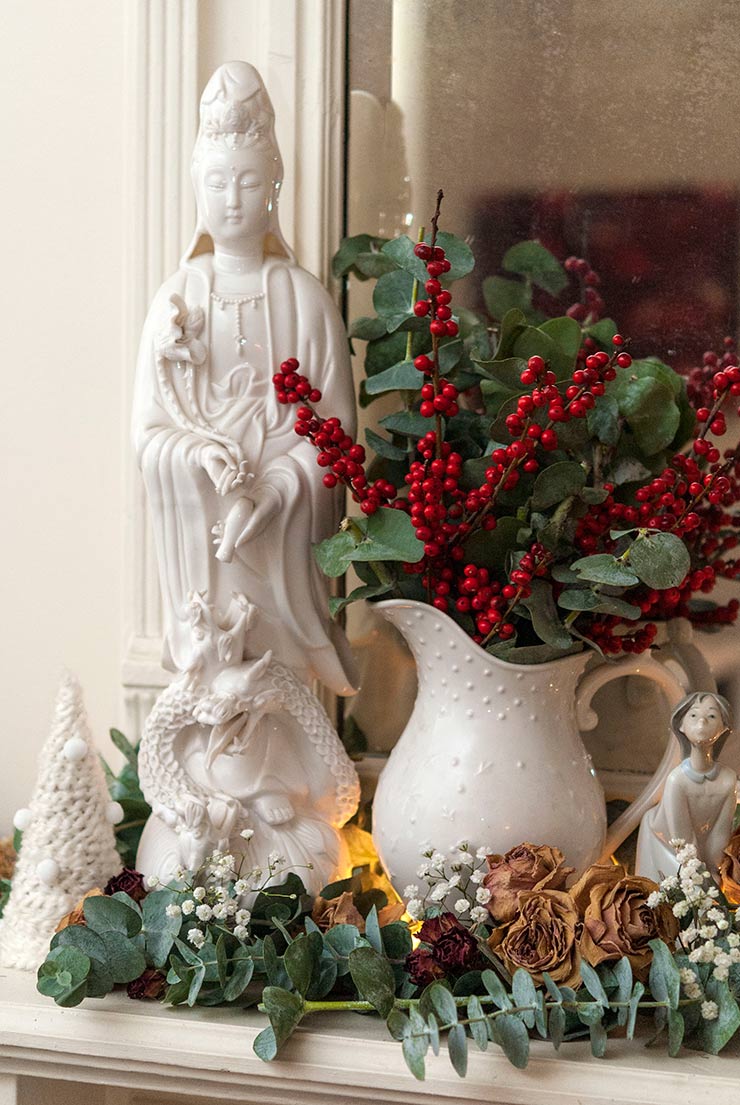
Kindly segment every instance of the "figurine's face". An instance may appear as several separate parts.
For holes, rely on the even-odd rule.
[[[210,149],[204,154],[196,175],[196,187],[200,218],[217,247],[233,253],[241,244],[252,243],[256,237],[264,237],[269,228],[270,208],[273,191],[270,152],[253,147],[232,149],[224,147]]]
[[[713,744],[726,729],[719,706],[714,697],[710,695],[705,695],[694,702],[683,718],[680,728],[692,745],[702,745]]]

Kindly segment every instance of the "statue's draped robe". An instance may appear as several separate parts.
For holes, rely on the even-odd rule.
[[[198,338],[209,348],[213,259],[209,253],[186,264],[160,289],[147,318],[140,349],[134,409],[134,440],[145,481],[158,558],[165,617],[165,667],[185,671],[192,660],[193,643],[188,614],[188,594],[193,591],[205,592],[207,602],[225,614],[235,593],[242,593],[260,609],[247,637],[245,653],[253,657],[273,648],[274,655],[304,679],[317,678],[340,695],[353,689],[352,665],[345,639],[329,621],[326,582],[316,565],[311,546],[334,532],[342,511],[342,494],[325,489],[313,446],[293,433],[296,407],[278,404],[271,378],[283,360],[297,356],[303,372],[322,393],[321,412],[339,417],[348,433],[354,434],[355,418],[347,338],[337,312],[324,288],[308,272],[284,260],[266,258],[263,270],[264,299],[258,307],[266,311],[267,355],[263,367],[251,369],[235,354],[233,367],[215,383],[209,376],[210,353],[204,364],[192,368],[168,362],[158,367],[157,347],[171,315],[170,295],[180,295],[190,311],[199,306],[205,313],[205,326]],[[217,560],[212,529],[250,487],[249,483],[220,497],[201,462],[204,444],[221,436],[237,442],[243,451],[248,471],[280,493],[280,509],[261,533],[238,548],[230,564]],[[191,371],[195,402],[211,431],[186,428],[176,410],[193,410],[193,398],[187,391],[187,371]],[[162,391],[172,387],[169,399]]]

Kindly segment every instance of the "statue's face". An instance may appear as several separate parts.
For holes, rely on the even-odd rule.
[[[707,694],[693,703],[683,718],[680,729],[692,745],[702,745],[713,744],[726,729],[718,704],[713,696]]]
[[[254,147],[231,149],[219,147],[207,151],[203,156],[196,175],[196,186],[200,218],[217,247],[233,252],[242,244],[253,243],[256,237],[264,237],[269,228],[269,217],[273,188],[271,168],[272,164],[269,152]]]

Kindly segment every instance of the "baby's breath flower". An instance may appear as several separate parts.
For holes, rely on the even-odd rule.
[[[213,914],[213,912],[210,906],[206,904],[201,904],[196,909],[196,915],[200,921],[206,922],[210,920]]]
[[[471,919],[476,923],[484,923],[490,920],[488,911],[482,905],[476,905],[471,910]]]
[[[202,902],[206,896],[206,889],[202,886],[198,886],[193,891],[193,896],[198,902]]]
[[[485,877],[485,873],[482,869],[477,869],[472,872],[470,876],[470,880],[473,884],[478,885],[483,882]]]
[[[238,909],[235,915],[235,918],[237,925],[242,926],[248,924],[251,918],[251,912],[246,909]]]
[[[191,899],[186,899],[181,906],[181,910],[183,915],[187,916],[191,915],[194,911],[195,907],[195,902]]]
[[[488,854],[492,854],[492,849],[486,846],[481,846],[476,851],[476,858],[479,860],[485,860]]]
[[[655,891],[648,895],[646,902],[648,906],[653,909],[657,908],[662,903],[665,901],[665,895],[660,891]]]
[[[717,1019],[718,1015],[718,1007],[716,1002],[712,1001],[704,1001],[701,1005],[701,1015],[703,1019],[709,1021]]]
[[[683,900],[678,902],[672,907],[672,911],[675,917],[680,919],[686,915],[689,911],[690,907],[687,901]]]
[[[461,878],[459,874],[453,874],[448,881],[448,886],[451,888],[457,887],[460,884]]]
[[[735,949],[740,947],[740,934],[736,933],[729,933],[727,937],[727,942],[730,948]]]
[[[469,901],[465,898],[459,898],[454,904],[454,908],[456,913],[460,915],[464,915],[470,909],[470,905]]]
[[[238,879],[234,885],[234,891],[237,896],[241,896],[248,890],[248,886],[247,882],[243,879]]]
[[[420,920],[423,914],[423,904],[421,900],[413,898],[406,903],[406,910],[411,919],[415,921]]]
[[[415,884],[409,884],[403,889],[402,895],[403,899],[413,898],[418,896],[419,892],[419,887]]]
[[[246,841],[249,841],[254,835],[254,830],[250,828],[246,828],[241,830],[239,835]]]
[[[476,891],[476,900],[478,904],[485,905],[491,900],[491,891],[487,888],[480,885]]]
[[[245,926],[241,925],[237,925],[234,929],[234,935],[237,939],[241,940],[245,939],[248,935],[248,930]]]
[[[449,884],[445,881],[441,881],[434,887],[429,896],[432,902],[439,902],[444,900],[449,893],[450,889]]]
[[[423,864],[418,867],[416,872],[417,876],[421,879],[427,879],[430,873],[430,868],[429,864]]]
[[[166,906],[165,912],[168,917],[173,918],[180,917],[182,913],[182,910],[179,904],[172,903]]]
[[[228,910],[226,904],[222,902],[220,902],[213,907],[212,914],[215,919],[220,920],[225,919],[228,914]]]
[[[152,889],[156,888],[159,884],[159,878],[155,875],[149,875],[145,880],[145,884],[148,889]]]
[[[268,855],[268,866],[273,867],[277,867],[286,863],[285,857],[275,850]]]
[[[189,930],[187,936],[188,941],[194,945],[198,949],[202,947],[205,942],[205,937],[201,930],[194,927]]]

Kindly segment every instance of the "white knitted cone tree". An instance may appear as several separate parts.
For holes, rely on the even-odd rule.
[[[101,764],[91,737],[79,683],[71,674],[64,674],[59,691],[51,733],[42,750],[38,780],[29,809],[16,815],[24,832],[9,899],[0,926],[0,966],[34,970],[43,962],[56,926],[88,890],[105,885],[122,867],[116,847],[113,824],[120,816],[120,807],[110,801]]]

